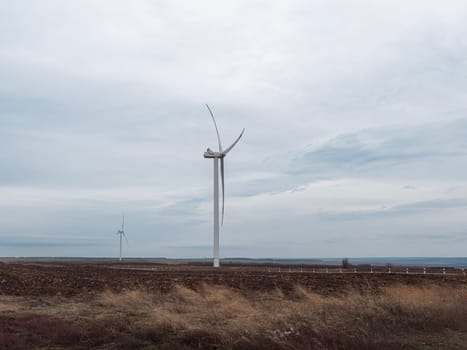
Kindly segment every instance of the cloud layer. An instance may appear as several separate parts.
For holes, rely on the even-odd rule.
[[[201,156],[207,147],[216,148],[216,136],[204,103],[210,103],[216,115],[224,144],[229,144],[245,126],[245,136],[227,158],[226,219],[221,239],[222,255],[259,257],[422,256],[453,256],[466,254],[460,248],[467,238],[465,212],[467,205],[467,90],[467,11],[462,0],[441,5],[434,1],[293,1],[289,2],[237,1],[229,4],[212,1],[135,1],[84,1],[69,3],[48,0],[35,3],[20,1],[0,3],[0,256],[112,256],[118,252],[116,231],[123,211],[126,215],[129,246],[124,249],[130,256],[207,257],[211,255],[212,225],[212,164]]]

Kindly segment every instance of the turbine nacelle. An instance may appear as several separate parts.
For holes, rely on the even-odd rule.
[[[209,147],[204,154],[204,158],[221,158],[225,157],[225,155],[224,153],[212,151]]]

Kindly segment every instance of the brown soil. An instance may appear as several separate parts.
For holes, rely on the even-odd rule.
[[[107,290],[118,292],[126,290],[142,290],[158,292],[168,292],[176,285],[196,288],[205,283],[223,285],[237,290],[254,291],[268,291],[279,289],[286,293],[298,284],[316,293],[324,295],[340,294],[352,290],[364,292],[376,292],[386,287],[399,284],[418,286],[430,285],[451,286],[466,286],[466,280],[462,274],[413,274],[380,272],[371,274],[363,272],[355,273],[350,270],[341,274],[335,267],[326,274],[322,268],[319,272],[312,272],[310,266],[301,272],[299,268],[283,268],[280,273],[277,266],[270,267],[265,265],[253,267],[231,266],[222,268],[218,270],[205,266],[146,264],[142,265],[128,264],[57,263],[4,263],[0,262],[0,295],[29,296],[71,296],[93,294]]]

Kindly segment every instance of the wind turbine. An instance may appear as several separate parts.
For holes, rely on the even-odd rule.
[[[120,263],[122,260],[122,236],[126,238],[125,239],[127,242],[127,238],[125,234],[124,229],[125,219],[123,214],[122,216],[122,224],[121,229],[118,230],[116,234],[120,236],[119,238],[120,242],[119,259]]]
[[[206,106],[212,118],[216,132],[218,141],[219,150],[218,152],[212,151],[209,147],[204,154],[204,158],[208,158],[213,159],[214,163],[214,230],[213,265],[216,269],[220,266],[219,255],[219,175],[219,159],[220,161],[221,182],[222,188],[222,225],[224,218],[224,199],[225,195],[224,176],[224,158],[233,148],[238,142],[246,129],[243,129],[237,139],[227,149],[223,150],[217,125],[213,113],[207,103]]]

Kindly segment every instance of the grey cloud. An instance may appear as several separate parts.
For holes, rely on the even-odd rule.
[[[376,179],[417,181],[429,179],[462,180],[467,176],[467,137],[467,118],[449,122],[441,122],[405,127],[372,128],[348,134],[343,134],[305,151],[298,150],[282,157],[283,163],[266,164],[265,168],[276,172],[276,176],[271,178],[257,179],[236,184],[227,184],[233,187],[232,193],[238,196],[251,196],[260,193],[279,193],[285,191],[298,191],[311,182],[347,178]],[[415,189],[416,185],[407,185],[405,189]]]
[[[32,241],[24,242],[20,242],[2,241],[0,243],[3,247],[8,248],[65,248],[63,247],[70,248],[87,248],[94,247],[97,245],[94,243],[71,243],[49,242],[51,243],[43,242]]]
[[[8,248],[87,248],[108,245],[110,239],[93,238],[89,237],[85,238],[75,237],[77,238],[68,237],[64,238],[48,236],[29,235],[1,236],[0,237],[0,246]]]
[[[402,211],[421,210],[440,209],[444,209],[462,207],[467,207],[467,198],[451,198],[449,199],[436,199],[418,202],[413,203],[399,206],[395,207],[396,210]]]
[[[467,168],[463,164],[467,154],[466,148],[467,118],[451,123],[439,123],[434,125],[415,127],[382,130],[372,129],[348,135],[343,135],[315,149],[306,152],[295,159],[289,170],[293,174],[301,174],[308,173],[313,177],[345,177],[352,176],[375,177],[379,176],[401,178],[405,176],[409,178],[445,177],[459,178],[467,173]],[[443,161],[443,167],[439,167],[439,161]]]
[[[421,201],[390,207],[383,207],[378,210],[341,211],[340,212],[324,211],[314,214],[319,218],[324,220],[339,221],[364,220],[366,219],[375,218],[405,217],[420,213],[445,210],[447,209],[462,208],[467,207],[467,198],[451,198],[449,199],[436,199]]]
[[[208,200],[210,196],[206,193],[206,196],[200,197],[194,197],[187,199],[182,199],[173,204],[168,205],[161,208],[157,210],[157,213],[162,216],[183,216],[187,217],[192,216],[196,214],[201,203]]]

